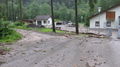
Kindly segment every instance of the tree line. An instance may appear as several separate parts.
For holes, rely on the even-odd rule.
[[[51,5],[50,0],[0,0],[0,18],[4,18],[8,20],[14,21],[22,19],[33,19],[35,16],[40,15],[51,15]],[[78,22],[88,22],[86,21],[89,16],[94,14],[98,12],[97,9],[98,7],[102,7],[102,10],[106,9],[116,4],[120,3],[120,0],[108,0],[110,1],[106,0],[78,0],[77,6],[78,14]],[[60,20],[69,21],[73,21],[74,23],[75,19],[75,0],[53,0],[54,13],[55,17],[53,18]]]
[[[76,33],[79,34],[79,27],[78,22],[85,22],[87,26],[88,25],[89,25],[88,17],[98,12],[97,9],[98,7],[102,7],[102,10],[106,9],[116,4],[120,3],[120,1],[118,0],[113,0],[115,1],[111,0],[107,1],[108,0],[49,0],[51,1],[47,0],[42,1],[44,0],[0,0],[0,18],[5,19],[3,20],[14,21],[24,19],[33,19],[35,16],[40,15],[52,15],[53,27],[53,32],[56,32],[55,28],[54,19],[62,20],[67,21],[71,21],[75,22],[76,28]],[[1,27],[1,31],[5,29],[4,28],[2,29]]]

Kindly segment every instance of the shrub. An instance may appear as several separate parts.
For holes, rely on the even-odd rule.
[[[17,26],[24,26],[26,24],[22,22],[14,22],[14,25]]]
[[[9,27],[9,22],[0,20],[0,38],[7,36],[7,35],[11,34],[11,30],[12,31]]]
[[[6,21],[4,21],[0,20],[0,42],[4,43],[5,42],[11,42],[19,39],[23,36],[12,29],[10,27],[10,22]]]

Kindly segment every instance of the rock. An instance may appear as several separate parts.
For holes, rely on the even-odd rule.
[[[80,61],[85,61],[82,59],[80,59]]]

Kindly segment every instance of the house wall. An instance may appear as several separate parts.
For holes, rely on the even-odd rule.
[[[106,19],[106,12],[103,13],[97,16],[90,19],[90,28],[104,28],[102,29],[107,28],[106,25],[107,20]],[[115,17],[115,21],[112,21],[111,28],[116,29],[118,27],[119,21],[118,17],[120,16],[120,6],[117,7],[107,11],[115,11],[115,15],[117,15]],[[96,27],[95,24],[96,21],[100,21],[100,27]]]
[[[37,22],[37,21],[36,19],[33,23],[33,24],[38,25]]]
[[[52,26],[52,18],[47,19],[49,20],[42,20],[42,25],[46,27],[47,28],[51,28]],[[46,23],[43,22],[46,21]]]
[[[52,26],[52,18],[47,19],[49,20],[41,20],[41,25],[45,26],[47,28],[51,28]],[[36,20],[37,21],[33,22],[33,24],[38,25],[38,21]],[[46,23],[43,22],[46,21]]]

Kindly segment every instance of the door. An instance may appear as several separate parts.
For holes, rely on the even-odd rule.
[[[42,22],[41,21],[37,21],[38,25],[42,25]]]

